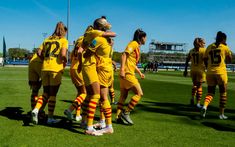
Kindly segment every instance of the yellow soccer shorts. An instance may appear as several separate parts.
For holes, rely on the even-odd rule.
[[[57,86],[61,84],[62,76],[62,74],[63,76],[62,71],[57,72],[49,71],[42,71],[42,75],[41,77],[42,81],[42,85],[45,86]]]
[[[92,64],[87,66],[85,65],[83,66],[82,71],[83,79],[86,86],[88,86],[95,82],[99,82],[99,80],[96,69],[96,64]]]
[[[129,74],[126,74],[126,75],[125,79],[120,78],[120,88],[125,89],[129,89],[135,86],[136,85],[140,85],[137,78],[133,75]]]
[[[70,69],[70,76],[73,83],[76,87],[78,87],[84,85],[83,76],[82,77],[82,72],[78,73],[77,69]]]
[[[28,79],[29,83],[32,82],[37,82],[39,81],[41,77],[41,73],[42,63],[40,62],[32,62],[29,64],[28,73]]]
[[[223,74],[207,74],[206,77],[207,82],[208,86],[224,85],[226,85],[228,81],[227,73]]]
[[[111,71],[107,70],[98,69],[97,72],[99,80],[101,86],[108,87],[106,88],[110,87],[113,81],[113,77],[111,76],[113,76],[113,72],[110,70]]]
[[[192,82],[202,82],[200,83],[205,82],[206,78],[206,75],[204,71],[191,71],[190,73],[192,80]]]

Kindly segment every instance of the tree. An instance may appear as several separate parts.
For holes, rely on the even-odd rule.
[[[30,51],[26,49],[16,48],[9,48],[8,51],[8,55],[10,59],[23,59],[27,58],[27,57],[30,52]]]
[[[120,63],[121,61],[121,57],[122,53],[118,52],[113,52],[113,55],[112,60],[116,61],[114,62]]]

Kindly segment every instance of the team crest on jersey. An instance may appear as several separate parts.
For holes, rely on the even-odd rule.
[[[90,47],[94,48],[96,46],[97,42],[95,39],[94,39],[91,44]]]

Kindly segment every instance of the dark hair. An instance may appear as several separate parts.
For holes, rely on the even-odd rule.
[[[222,41],[227,39],[227,35],[224,33],[220,31],[218,32],[217,33],[215,45],[218,47]]]
[[[142,37],[146,37],[146,33],[143,31],[141,30],[143,29],[137,29],[134,34],[133,41],[138,41],[136,42],[140,43]]]

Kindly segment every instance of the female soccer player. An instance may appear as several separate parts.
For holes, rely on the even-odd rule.
[[[231,62],[232,58],[230,49],[229,48],[226,43],[227,38],[226,34],[220,31],[217,34],[215,43],[212,44],[207,47],[205,54],[204,61],[207,68],[207,72],[206,76],[208,88],[208,92],[205,98],[203,107],[201,111],[202,118],[203,117],[205,117],[207,108],[213,98],[215,93],[216,85],[220,86],[219,87],[220,97],[220,103],[219,107],[220,109],[220,113],[219,118],[222,119],[227,119],[228,117],[224,115],[225,103],[226,105],[227,99],[227,80],[228,82],[226,67],[226,63],[224,62]]]
[[[67,32],[67,29],[62,22],[58,22],[55,29],[54,33],[48,38],[44,40],[44,41],[40,47],[40,48],[37,55],[42,56],[43,60],[42,71],[42,75],[43,95],[39,97],[36,105],[32,112],[32,115],[33,123],[37,124],[38,122],[38,112],[44,102],[48,100],[48,117],[47,124],[51,124],[59,122],[53,118],[54,109],[55,109],[56,100],[56,96],[60,86],[63,72],[65,66],[67,61],[66,57],[68,46],[68,42],[65,36]]]
[[[86,97],[86,90],[82,74],[81,70],[82,66],[82,54],[83,48],[81,48],[83,40],[84,37],[82,36],[76,41],[75,46],[71,54],[71,58],[70,75],[71,79],[77,90],[77,95],[71,106],[67,109],[64,112],[64,113],[70,121],[71,120],[73,119],[73,115],[72,113],[75,108],[76,110],[76,115],[75,119],[76,121],[80,121],[82,118],[80,114],[81,105]]]
[[[196,103],[197,108],[201,108],[200,102],[202,95],[202,83],[205,82],[205,67],[203,58],[205,53],[205,47],[204,49],[205,44],[204,40],[201,38],[195,38],[194,43],[194,48],[190,50],[190,51],[186,59],[185,66],[184,76],[186,77],[188,73],[187,71],[188,63],[190,60],[191,62],[191,66],[190,73],[192,80],[193,84],[192,89],[192,96],[190,101],[191,105],[194,105],[194,99],[196,95],[196,97],[197,105]]]
[[[96,47],[96,40],[92,40],[94,39],[92,34],[90,30],[88,30],[84,35],[84,39],[83,43],[85,52],[84,53],[83,58],[84,56],[84,61],[82,67],[82,72],[88,96],[85,98],[89,100],[89,102],[87,110],[87,128],[85,132],[86,134],[91,135],[101,135],[104,133],[100,133],[96,131],[93,127],[93,121],[96,108],[98,102],[99,102],[101,90],[100,92],[100,86],[99,79],[96,68],[97,68],[98,63],[96,61],[96,57],[94,53],[94,52],[96,52],[89,49],[90,47],[91,49]],[[110,25],[105,18],[99,18],[94,21],[93,27],[92,29],[96,30],[105,31],[109,29],[111,25]],[[113,37],[117,35],[116,34],[112,32],[106,32],[106,34],[109,34],[109,37]],[[88,49],[88,47],[85,46],[90,45]],[[98,45],[102,45],[102,42],[101,44]]]
[[[122,120],[127,123],[132,125],[133,123],[129,115],[141,98],[143,94],[141,87],[136,77],[135,76],[135,70],[139,74],[142,79],[144,79],[145,75],[141,73],[140,69],[138,69],[137,64],[139,60],[140,54],[140,46],[145,44],[146,40],[146,33],[140,29],[137,29],[134,34],[134,36],[133,41],[130,42],[122,55],[122,58],[120,72],[120,90],[121,94],[119,100],[117,110],[117,121]],[[132,90],[135,94],[131,99],[126,109],[123,109],[123,106],[126,99],[128,95],[129,90]]]

